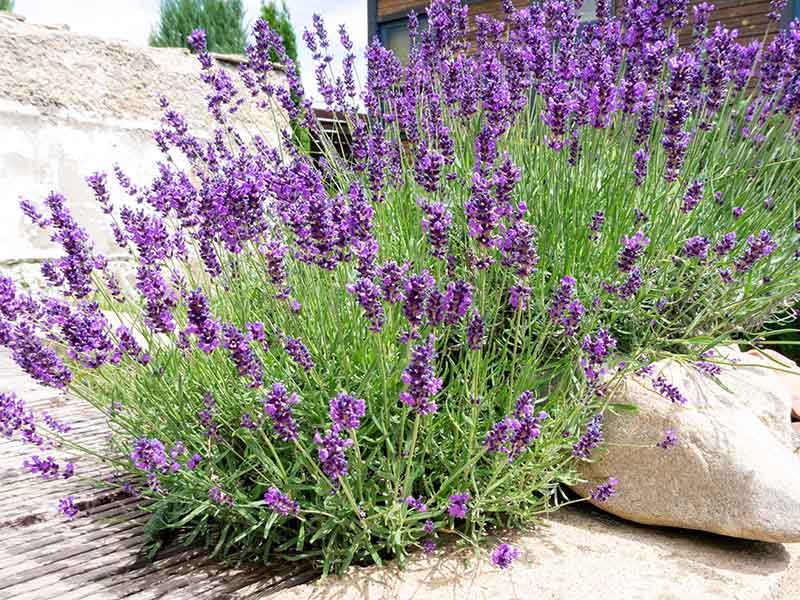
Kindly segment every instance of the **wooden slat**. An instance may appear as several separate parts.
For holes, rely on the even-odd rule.
[[[377,15],[379,19],[389,16],[408,14],[412,10],[419,12],[428,4],[419,0],[377,0]]]

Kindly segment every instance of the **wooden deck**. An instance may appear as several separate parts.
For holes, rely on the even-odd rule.
[[[167,547],[152,562],[142,554],[144,525],[147,515],[137,509],[136,500],[118,493],[98,491],[78,477],[47,481],[22,471],[23,458],[37,453],[37,449],[0,436],[0,600],[77,599],[137,599],[266,598],[290,587],[315,579],[317,574],[306,565],[289,564],[272,567],[225,565],[209,559],[203,548]],[[15,391],[37,414],[44,410],[74,427],[69,435],[78,435],[84,444],[102,448],[107,435],[105,423],[101,415],[83,403],[35,384],[12,363],[7,353],[0,351],[0,391]],[[56,512],[58,498],[74,495],[80,515],[70,522]],[[103,478],[112,475],[109,468],[89,464],[83,458],[76,465],[76,472]],[[64,458],[70,455],[61,449],[45,454]]]

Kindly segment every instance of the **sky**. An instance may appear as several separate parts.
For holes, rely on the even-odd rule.
[[[159,0],[16,0],[14,12],[26,17],[29,22],[47,24],[67,24],[72,31],[90,34],[106,38],[123,39],[138,45],[147,46],[148,35],[158,18]],[[312,16],[316,12],[323,16],[333,48],[339,49],[337,31],[340,24],[345,25],[353,41],[357,60],[357,74],[363,82],[364,66],[363,56],[367,41],[367,21],[366,0],[286,0],[298,40],[299,59],[304,85],[308,93],[315,97],[317,88],[314,78],[314,65],[310,54],[300,38],[304,29],[311,26]],[[261,0],[243,0],[246,7],[246,22],[251,24],[258,17]],[[341,59],[344,53],[340,51],[334,54],[337,59]]]

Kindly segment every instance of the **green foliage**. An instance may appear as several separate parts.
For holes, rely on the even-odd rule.
[[[0,0],[0,11],[8,11],[10,12],[14,10],[14,0]]]
[[[150,34],[149,42],[151,46],[162,47],[187,47],[186,38],[194,29],[203,29],[206,33],[208,50],[213,52],[243,54],[245,50],[247,37],[244,22],[244,9],[242,0],[161,0],[159,22]]]

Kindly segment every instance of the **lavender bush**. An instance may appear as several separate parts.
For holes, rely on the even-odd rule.
[[[217,129],[209,140],[193,136],[187,123],[163,98],[163,128],[154,136],[165,157],[152,182],[131,182],[119,167],[114,174],[127,197],[112,198],[105,172],[87,178],[121,248],[136,260],[134,285],[113,273],[57,193],[21,208],[63,248],[63,257],[42,265],[52,295],[26,295],[5,277],[0,285],[0,341],[33,379],[80,397],[107,415],[113,437],[107,460],[137,480],[123,489],[149,498],[152,531],[177,528],[186,540],[204,539],[217,553],[318,559],[327,573],[361,561],[403,560],[414,546],[430,551],[444,532],[474,544],[501,526],[526,523],[563,503],[559,485],[576,481],[575,461],[589,459],[602,441],[602,415],[619,380],[636,372],[672,403],[687,402],[680,389],[647,366],[667,354],[695,363],[714,382],[714,344],[732,339],[753,340],[766,322],[781,316],[799,291],[800,25],[796,21],[766,44],[738,44],[736,31],[708,26],[709,5],[696,6],[692,46],[679,48],[676,32],[687,24],[687,1],[627,2],[618,19],[599,1],[597,22],[579,28],[574,2],[550,0],[517,10],[507,1],[504,21],[477,16],[471,35],[467,9],[457,0],[434,0],[423,33],[411,16],[412,51],[406,64],[374,42],[367,50],[368,81],[358,90],[352,45],[343,28],[338,34],[347,54],[341,68],[333,69],[329,37],[320,18],[303,38],[315,56],[319,89],[327,104],[346,118],[354,139],[345,157],[323,135],[290,60],[285,61],[288,89],[271,84],[272,52],[286,59],[279,36],[258,21],[238,82],[212,64],[201,31],[192,34]],[[81,468],[44,456],[52,441],[79,448],[82,440],[65,425],[27,411],[23,400],[4,394],[0,422],[4,435],[19,435],[40,453],[25,468],[44,478],[80,476]],[[270,111],[280,104],[293,124],[321,138],[326,156],[315,163],[293,146],[288,124],[280,147],[270,147],[236,111],[245,100]],[[624,491],[624,472],[606,482],[592,482],[596,501]],[[491,557],[505,568],[520,552],[503,543]],[[68,497],[59,504],[66,517],[80,515],[80,500]],[[680,440],[646,442],[665,450]]]

